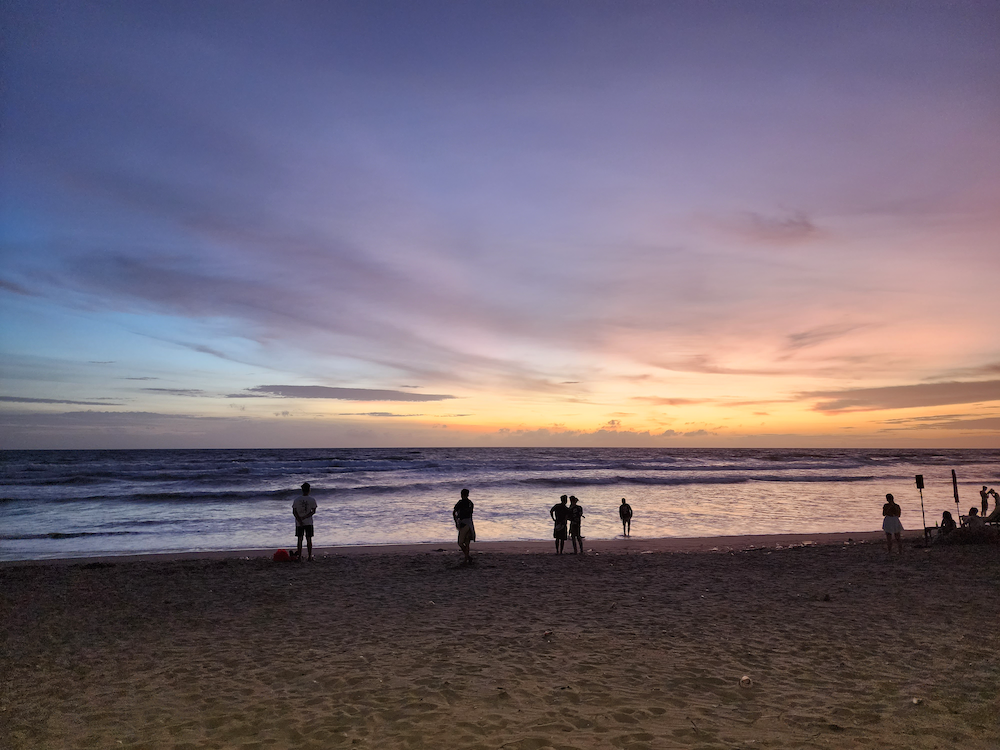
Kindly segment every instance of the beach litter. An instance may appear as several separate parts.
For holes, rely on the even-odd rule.
[[[740,688],[749,688],[753,687],[753,682],[750,676],[745,675],[740,678],[739,682]]]

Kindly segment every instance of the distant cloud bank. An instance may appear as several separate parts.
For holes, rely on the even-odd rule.
[[[246,393],[230,394],[229,398],[246,398],[259,396],[289,398],[325,399],[367,402],[423,402],[453,399],[456,396],[440,394],[422,394],[391,390],[318,386],[274,385],[262,385],[246,389]]]
[[[1000,380],[973,382],[951,382],[836,391],[820,391],[800,394],[804,397],[826,399],[814,405],[814,410],[827,413],[927,407],[969,403],[996,401],[1000,400]]]

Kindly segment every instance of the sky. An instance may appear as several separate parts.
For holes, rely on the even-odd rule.
[[[490,2],[64,2],[8,0],[2,4],[2,96],[0,100],[0,448],[164,448],[506,446],[823,447],[998,447],[1000,438],[1000,4],[989,2]]]

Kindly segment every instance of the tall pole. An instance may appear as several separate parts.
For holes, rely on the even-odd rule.
[[[924,508],[924,504],[922,494],[922,490],[924,486],[923,475],[916,475],[916,485],[919,491],[920,495],[922,519],[924,531],[925,545],[929,540],[930,531],[927,527]]]
[[[961,519],[960,506],[959,496],[957,484],[957,479],[956,472],[953,468],[951,471],[953,484],[953,488],[954,498],[956,505],[956,514],[960,523],[961,523]]]

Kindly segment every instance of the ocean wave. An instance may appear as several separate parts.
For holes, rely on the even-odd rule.
[[[863,482],[874,481],[877,477],[870,475],[861,476],[827,475],[793,475],[761,474],[763,475],[719,476],[629,476],[597,477],[564,476],[548,477],[535,477],[518,480],[519,484],[549,486],[553,487],[578,486],[644,485],[649,486],[711,485],[738,485],[754,482],[794,483],[799,482],[813,483],[846,482]]]
[[[13,535],[0,534],[0,541],[32,540],[51,539],[55,540],[62,539],[68,539],[85,537],[120,536],[140,534],[144,532],[122,531],[111,531],[107,532],[56,532],[29,534]]]

